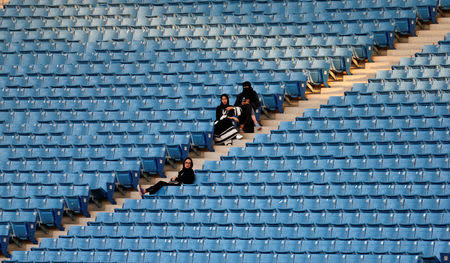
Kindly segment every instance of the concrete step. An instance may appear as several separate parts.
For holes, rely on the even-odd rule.
[[[406,57],[414,56],[414,54],[421,51],[423,49],[421,48],[419,49],[400,49],[388,50],[387,53],[388,56],[393,55],[397,56]]]
[[[345,77],[345,81],[367,81],[369,77],[366,75],[349,75]],[[376,70],[372,70],[373,72],[371,73],[375,74],[376,72]]]
[[[417,36],[422,37],[433,37],[437,38],[445,36],[448,32],[448,30],[442,29],[438,30],[429,30],[419,31],[417,32]]]
[[[448,19],[439,19],[439,23],[437,24],[431,24],[429,27],[429,31],[441,33],[443,31],[447,31],[448,33],[448,28],[450,24],[450,19],[446,18]]]
[[[393,54],[392,54],[388,56],[379,56],[373,57],[374,62],[388,62],[392,64],[390,65],[397,65],[400,60],[400,58],[404,57],[404,56]]]
[[[366,63],[365,68],[366,69],[386,70],[390,69],[392,64],[387,61],[382,61],[380,62],[370,63]]]
[[[412,49],[415,50],[421,50],[423,47],[423,43],[417,42],[413,43],[407,42],[409,43],[397,43],[393,46],[395,46],[395,49],[391,50],[388,50],[388,52],[391,51],[408,50]]]

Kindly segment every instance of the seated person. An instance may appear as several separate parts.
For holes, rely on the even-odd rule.
[[[221,97],[221,103],[216,109],[216,120],[214,123],[214,141],[218,144],[226,144],[224,145],[232,144],[232,140],[236,138],[237,139],[241,139],[243,136],[239,134],[237,129],[235,127],[233,120],[238,122],[238,118],[232,116],[236,113],[234,113],[234,107],[229,105],[229,98],[227,94],[223,94]]]
[[[192,168],[193,166],[193,162],[191,158],[187,157],[184,161],[182,170],[178,172],[178,176],[176,177],[172,177],[169,183],[162,181],[160,181],[154,185],[144,190],[139,184],[138,188],[139,190],[142,197],[145,193],[153,194],[155,193],[164,186],[174,185],[187,184],[193,184],[195,181],[195,174]]]
[[[253,116],[253,110],[250,104],[250,99],[245,97],[243,97],[242,101],[240,106],[241,110],[240,114],[238,118],[240,131],[242,132],[249,133],[253,133],[255,125],[254,120],[252,117]]]
[[[255,90],[252,87],[250,82],[249,81],[245,81],[242,85],[243,87],[242,92],[236,97],[235,106],[240,106],[241,102],[244,97],[249,99],[251,103],[249,103],[251,106],[253,111],[251,117],[257,130],[261,130],[261,127],[256,118],[255,113],[260,107],[260,102],[259,97]]]

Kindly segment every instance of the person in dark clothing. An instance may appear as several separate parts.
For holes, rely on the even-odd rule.
[[[241,109],[241,113],[238,119],[239,119],[239,126],[241,131],[247,133],[253,133],[255,125],[252,118],[252,114],[253,112],[252,107],[250,104],[250,99],[245,97],[242,100],[241,105],[239,106]]]
[[[256,92],[252,87],[250,82],[249,81],[245,81],[242,86],[243,86],[242,92],[237,96],[234,106],[240,106],[242,101],[244,97],[245,98],[249,99],[252,110],[251,117],[255,126],[256,126],[257,130],[261,130],[261,127],[256,118],[255,113],[260,107],[261,106],[258,94]]]
[[[226,144],[224,145],[232,144],[232,140],[236,138],[239,139],[243,137],[240,135],[234,125],[233,121],[239,121],[236,117],[229,115],[234,115],[234,107],[229,105],[229,97],[226,93],[221,96],[221,103],[216,109],[216,120],[214,123],[214,141],[218,144]]]
[[[243,90],[242,91],[237,97],[234,105],[236,106],[240,106],[242,101],[244,97],[250,99],[250,104],[255,112],[260,106],[260,101],[258,95],[254,89],[252,87],[250,82],[246,81],[245,81],[242,86],[243,86]]]
[[[159,181],[159,182],[152,186],[144,190],[140,185],[138,187],[142,197],[145,193],[153,194],[155,193],[164,186],[174,185],[187,184],[193,184],[195,181],[195,174],[193,168],[192,170],[193,164],[193,160],[189,157],[187,157],[184,161],[182,170],[179,171],[177,177],[172,177],[170,181],[170,182]]]

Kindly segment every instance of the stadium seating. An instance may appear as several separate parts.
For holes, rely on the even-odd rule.
[[[28,240],[35,242],[36,227],[55,226],[63,230],[62,213],[89,215],[88,202],[105,198],[114,203],[114,190],[122,188],[136,188],[140,177],[146,173],[164,175],[165,160],[180,161],[187,157],[192,146],[213,151],[213,122],[220,95],[227,92],[233,103],[243,81],[251,81],[265,108],[283,113],[284,97],[305,98],[305,88],[313,86],[328,87],[328,78],[351,73],[351,67],[370,60],[378,48],[392,48],[397,35],[415,35],[416,23],[436,22],[437,8],[448,9],[447,0],[302,1],[248,2],[230,1],[194,2],[101,0],[95,1],[11,0],[0,12],[0,249],[8,257],[8,241]],[[194,262],[362,262],[415,262],[422,256],[432,256],[448,251],[448,151],[449,101],[448,88],[449,65],[448,38],[437,45],[427,46],[415,58],[405,59],[390,71],[381,71],[367,84],[357,85],[343,97],[331,97],[327,105],[306,112],[294,122],[285,122],[269,135],[259,135],[244,148],[234,148],[218,162],[206,162],[202,170],[197,170],[197,184],[165,188],[155,195],[142,200],[129,200],[113,213],[101,213],[85,227],[71,227],[67,236],[42,240],[39,247],[12,253],[11,262]]]

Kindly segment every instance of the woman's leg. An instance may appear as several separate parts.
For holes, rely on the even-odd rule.
[[[154,194],[155,193],[159,190],[164,186],[170,185],[174,185],[173,184],[162,181],[160,181],[158,182],[154,185],[144,190],[144,193]]]
[[[255,126],[255,127],[257,130],[261,130],[262,128],[258,122],[256,118],[254,109],[252,107],[252,112],[251,117]]]

